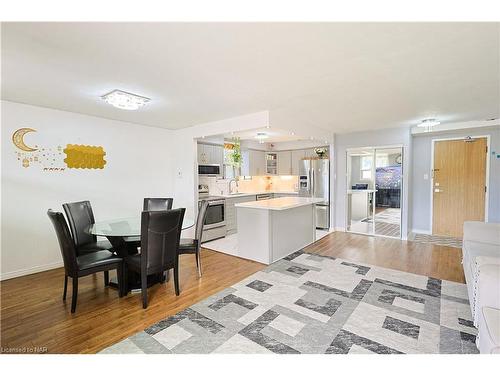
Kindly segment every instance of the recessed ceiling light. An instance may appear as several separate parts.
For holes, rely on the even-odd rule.
[[[421,127],[425,127],[427,128],[435,126],[440,124],[440,121],[438,121],[435,119],[423,119],[421,123],[416,126]]]
[[[151,99],[141,96],[116,89],[100,97],[109,104],[117,108],[127,110],[136,110],[148,103]]]

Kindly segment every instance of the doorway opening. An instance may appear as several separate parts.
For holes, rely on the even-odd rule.
[[[397,238],[401,238],[401,206],[403,179],[403,147],[365,147],[347,150],[347,193],[346,228],[348,232]]]

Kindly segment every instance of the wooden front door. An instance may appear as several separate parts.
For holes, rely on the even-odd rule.
[[[463,234],[463,222],[469,220],[484,221],[485,217],[487,138],[476,138],[468,140],[458,140],[436,141],[434,145],[433,194],[433,234],[461,238]]]

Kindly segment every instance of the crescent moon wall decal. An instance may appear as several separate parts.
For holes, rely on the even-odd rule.
[[[31,128],[20,128],[14,132],[12,136],[12,140],[15,146],[21,150],[23,151],[30,152],[36,151],[37,149],[29,146],[24,143],[24,136],[28,133],[32,132],[36,132],[36,130]]]

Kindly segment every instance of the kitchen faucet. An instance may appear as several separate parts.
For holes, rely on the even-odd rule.
[[[229,181],[229,192],[230,194],[234,192],[232,190],[231,187],[231,183],[234,182],[235,182],[236,191],[235,192],[237,192],[238,184],[238,183],[237,179],[233,178]]]

